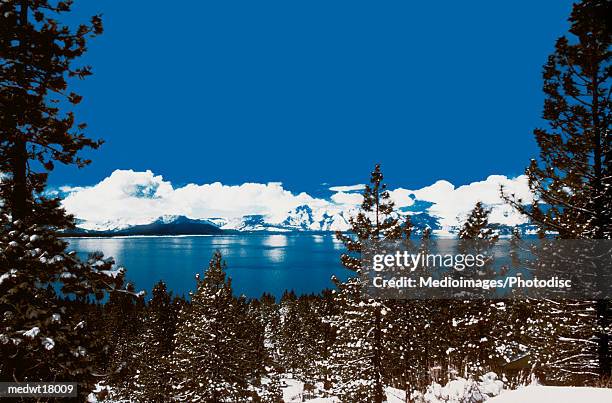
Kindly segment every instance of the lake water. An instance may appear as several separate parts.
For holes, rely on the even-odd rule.
[[[135,284],[137,289],[149,292],[153,285],[161,279],[167,283],[169,289],[178,295],[186,294],[195,288],[195,274],[205,270],[214,251],[220,250],[227,265],[227,272],[231,279],[235,295],[243,294],[249,297],[260,297],[264,291],[280,297],[285,290],[293,290],[298,294],[317,293],[326,288],[332,288],[331,276],[335,275],[344,280],[351,274],[340,265],[340,255],[346,249],[332,235],[288,234],[250,234],[248,235],[142,237],[84,238],[69,238],[70,249],[75,250],[83,257],[89,252],[100,251],[106,256],[113,256],[117,264],[127,269],[127,279]]]

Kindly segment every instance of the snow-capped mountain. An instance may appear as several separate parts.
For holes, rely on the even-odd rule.
[[[302,205],[290,211],[282,221],[278,222],[264,215],[248,215],[237,218],[229,218],[217,217],[205,219],[194,219],[183,216],[164,215],[146,224],[130,225],[120,222],[109,222],[94,227],[81,220],[77,222],[77,231],[70,231],[70,235],[115,235],[119,236],[136,235],[187,235],[218,234],[236,232],[326,232],[345,231],[350,228],[349,217],[357,211],[331,211],[327,209],[314,209],[307,205]],[[418,235],[426,228],[432,229],[435,235],[446,236],[456,234],[459,227],[445,227],[441,225],[439,218],[425,211],[405,211],[398,214],[402,216],[409,215],[415,228],[414,233]],[[502,236],[511,234],[512,227],[506,225],[493,223],[492,225]],[[523,234],[531,234],[534,230],[530,225],[522,224],[518,226]]]
[[[259,231],[282,232],[292,232],[307,231],[316,232],[345,231],[349,229],[349,214],[345,211],[340,211],[333,212],[328,209],[314,209],[307,205],[302,205],[292,210],[280,221],[272,219],[264,215],[247,215],[237,218],[209,218],[208,220],[216,225],[223,230],[245,231],[250,232]]]
[[[68,231],[69,235],[120,236],[143,235],[198,235],[203,234],[210,235],[223,233],[223,230],[209,220],[201,220],[193,219],[183,216],[163,216],[147,224],[142,224],[129,226],[122,223],[108,223],[109,227],[86,228],[89,226],[83,226],[84,222],[78,223],[76,231]]]
[[[316,190],[317,194],[288,191],[280,182],[258,183],[247,182],[240,185],[225,185],[218,182],[207,184],[188,184],[178,187],[150,171],[117,170],[96,185],[85,187],[61,187],[55,194],[63,198],[62,203],[67,212],[80,219],[76,224],[82,234],[97,233],[121,234],[142,233],[150,234],[161,233],[216,233],[226,231],[255,232],[344,231],[349,229],[349,218],[356,215],[362,200],[361,191],[364,185],[336,186]],[[432,184],[418,189],[397,188],[389,190],[389,196],[399,216],[410,216],[417,235],[423,228],[431,228],[435,236],[455,235],[476,202],[481,202],[492,211],[488,221],[497,227],[501,233],[509,232],[510,228],[517,225],[527,228],[525,217],[507,204],[500,195],[500,188],[529,204],[532,200],[526,176],[511,178],[501,175],[491,175],[484,180],[458,186],[444,180],[439,180]]]

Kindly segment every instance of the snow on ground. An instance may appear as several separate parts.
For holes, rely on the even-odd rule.
[[[311,403],[341,403],[339,399],[335,397],[322,397],[304,400],[303,401],[304,393],[303,388],[304,384],[298,380],[285,378],[281,382],[281,384],[286,385],[282,387],[283,393],[283,401],[286,403],[300,403],[304,402]],[[405,392],[400,390],[388,387],[385,390],[387,398],[387,403],[405,403]]]
[[[545,403],[549,402],[554,403],[608,403],[612,402],[612,389],[585,387],[560,387],[536,385],[532,385],[519,389],[505,392],[498,396],[487,401],[487,403]]]
[[[444,386],[434,382],[427,389],[420,399],[426,403],[451,403],[474,402],[487,401],[491,398],[498,395],[502,392],[504,385],[495,373],[490,372],[481,376],[476,380],[459,377],[450,381]]]
[[[584,387],[562,387],[544,386],[535,384],[510,391],[501,389],[500,382],[492,372],[483,376],[480,381],[475,382],[459,378],[450,382],[444,387],[433,383],[423,395],[415,396],[417,402],[430,403],[449,403],[486,401],[486,403],[612,403],[612,389]],[[288,403],[341,403],[337,397],[322,397],[304,400],[303,383],[297,380],[284,377],[281,381],[283,393],[283,402]],[[405,403],[405,392],[388,386],[385,390],[387,403]],[[110,403],[110,400],[98,400],[93,392],[86,401],[93,403],[98,402]],[[110,388],[97,385],[95,392],[110,391]],[[473,386],[478,386],[478,393],[474,394]],[[497,397],[491,397],[500,393]]]

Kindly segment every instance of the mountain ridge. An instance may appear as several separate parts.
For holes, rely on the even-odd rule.
[[[176,235],[216,235],[240,233],[332,233],[338,231],[344,232],[350,229],[349,218],[351,212],[343,211],[316,211],[308,205],[303,205],[297,207],[289,212],[284,219],[276,222],[262,214],[253,214],[235,218],[212,217],[205,219],[196,219],[181,215],[163,215],[146,224],[128,225],[118,222],[109,222],[102,226],[87,228],[86,222],[78,221],[76,228],[65,232],[65,236],[128,236],[147,235],[151,236]],[[425,211],[409,211],[395,214],[401,219],[407,215],[411,218],[415,235],[420,235],[426,227],[433,231],[434,236],[452,236],[458,232],[459,227],[443,227],[440,223],[440,218]],[[491,226],[501,235],[510,235],[513,227],[493,222]],[[523,235],[530,235],[534,233],[535,229],[531,224],[521,224],[517,226]]]

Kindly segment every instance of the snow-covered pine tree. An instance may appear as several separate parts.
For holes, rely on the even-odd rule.
[[[498,238],[498,236],[493,229],[489,227],[488,222],[490,211],[485,208],[482,202],[477,202],[473,209],[471,210],[466,219],[458,234],[458,238],[461,240],[487,240],[494,243]]]
[[[344,244],[348,253],[341,254],[341,263],[348,269],[356,272],[361,269],[361,263],[360,256],[364,242],[374,240],[397,240],[402,238],[402,227],[397,216],[393,214],[394,204],[384,183],[380,165],[377,164],[370,177],[370,183],[366,185],[363,191],[363,199],[360,210],[356,216],[349,218],[350,230],[351,234],[347,234],[337,231],[335,236]]]
[[[74,61],[86,51],[87,39],[102,32],[101,19],[96,15],[89,23],[73,28],[60,22],[68,20],[63,13],[70,12],[72,2],[61,2],[20,0],[0,2],[0,75],[3,79],[0,94],[0,172],[4,173],[0,185],[0,312],[0,380],[23,381],[69,380],[79,382],[81,391],[86,394],[94,382],[95,360],[103,344],[100,326],[93,326],[84,304],[103,299],[107,291],[121,286],[123,274],[113,267],[113,262],[96,255],[85,261],[66,251],[67,243],[56,236],[56,232],[73,225],[72,217],[66,215],[57,198],[51,198],[45,192],[47,176],[56,163],[83,166],[89,162],[78,155],[85,147],[96,148],[102,143],[88,139],[83,132],[85,125],[76,123],[70,107],[79,103],[82,97],[69,90],[68,77],[82,78],[90,74],[90,68],[74,66]]]
[[[285,372],[297,375],[297,371],[302,365],[300,354],[301,340],[301,318],[298,311],[297,304],[297,299],[295,295],[286,291],[282,297],[280,302],[281,322],[278,343],[281,366]]]
[[[319,351],[319,355],[312,366],[313,378],[323,383],[323,387],[326,391],[331,389],[331,382],[333,374],[333,370],[331,367],[331,362],[332,350],[334,346],[336,337],[336,329],[334,328],[332,319],[337,317],[339,312],[339,308],[335,300],[335,296],[332,290],[323,290],[317,309],[317,313],[320,320]]]
[[[169,364],[173,346],[173,340],[178,313],[176,300],[172,299],[172,293],[167,291],[166,283],[159,281],[152,290],[152,298],[145,309],[142,329],[133,344],[135,349],[139,349],[133,353],[137,356],[135,367],[136,377],[130,397],[138,401],[149,402],[159,402],[167,400],[172,394],[171,386],[167,378],[170,371]]]
[[[481,299],[479,295],[474,294],[472,299],[466,300],[456,299],[451,302],[455,334],[455,363],[461,370],[465,371],[464,376],[480,375],[487,371],[499,358],[497,348],[500,334],[497,330],[504,318],[499,316],[505,312],[505,304],[501,302],[497,303],[489,299]],[[488,219],[490,211],[485,208],[481,202],[477,202],[459,232],[458,253],[491,256],[490,250],[498,240],[498,236],[494,230],[489,227]],[[490,267],[491,262],[487,262],[483,268],[471,268],[460,271],[454,271],[454,275],[466,278],[476,278],[485,275],[489,278],[493,273]]]
[[[330,329],[329,325],[323,321],[323,316],[327,313],[322,309],[323,301],[321,296],[303,296],[298,299],[298,308],[302,321],[301,331],[302,337],[302,355],[304,362],[301,369],[303,379],[305,383],[313,385],[319,382],[325,382],[326,379],[325,374],[321,374],[317,367],[329,357],[330,339]]]
[[[215,252],[203,277],[196,276],[197,284],[196,292],[191,293],[191,301],[180,313],[174,340],[174,349],[169,363],[173,380],[173,399],[180,401],[230,402],[244,400],[248,392],[247,380],[244,376],[243,364],[240,360],[242,351],[251,347],[239,338],[242,331],[237,324],[238,302],[232,295],[231,280],[225,275],[225,265],[219,252]]]
[[[264,293],[258,302],[259,314],[260,322],[264,329],[264,344],[266,355],[264,363],[267,367],[274,368],[279,368],[281,359],[280,356],[280,333],[282,328],[279,310],[279,306],[276,302],[274,297],[270,294]]]
[[[355,276],[343,283],[334,278],[337,288],[335,297],[340,311],[331,321],[336,331],[336,338],[330,360],[336,379],[334,390],[343,401],[381,403],[384,399],[384,369],[383,356],[385,349],[385,336],[388,330],[388,322],[386,318],[388,310],[381,301],[365,298],[362,294],[363,280]],[[369,241],[402,239],[403,231],[398,219],[393,213],[393,203],[384,183],[380,165],[376,166],[370,177],[370,182],[363,191],[363,200],[360,212],[349,220],[352,234],[336,233],[337,238],[342,241],[348,252],[341,256],[341,262],[345,267],[358,273],[361,269],[361,261],[359,257],[365,242]]]
[[[286,313],[283,318],[282,327],[280,335],[280,347],[283,366],[286,372],[291,373],[295,379],[299,379],[306,383],[314,384],[320,380],[315,367],[315,362],[325,355],[325,335],[320,314],[316,308],[317,298],[309,296],[300,296],[296,301],[286,301]]]
[[[340,313],[332,319],[333,327],[336,331],[335,343],[331,349],[330,366],[334,383],[333,392],[343,401],[358,402],[373,402],[382,403],[384,399],[384,359],[386,346],[384,338],[389,328],[389,324],[386,318],[387,310],[379,300],[364,300],[362,296],[362,284],[355,279],[337,283],[336,300]]]
[[[432,326],[435,322],[433,304],[427,304],[422,300],[398,300],[396,301],[387,301],[386,306],[390,308],[387,315],[388,327],[385,331],[386,348],[384,354],[384,362],[386,378],[390,380],[390,384],[396,387],[401,387],[409,398],[418,390],[424,390],[429,382],[429,370],[434,364],[434,353],[437,346],[432,344],[435,335],[440,330]]]
[[[429,369],[435,365],[435,354],[440,345],[431,344],[443,330],[433,325],[439,322],[440,316],[434,317],[439,300],[426,301],[419,299],[385,301],[386,306],[390,308],[387,316],[389,330],[386,336],[387,340],[384,359],[386,376],[393,386],[404,389],[407,397],[407,401],[411,401],[412,393],[418,390],[424,390],[429,382]],[[408,215],[404,222],[403,228],[406,248],[411,253],[428,253],[429,243],[429,233],[425,231],[421,234],[425,236],[420,245],[409,240],[414,228]],[[421,272],[422,267],[417,269]]]
[[[530,329],[533,324],[532,319],[534,316],[534,306],[538,302],[522,295],[513,295],[511,291],[507,295],[508,298],[503,301],[506,314],[499,323],[498,331],[501,337],[498,340],[497,349],[502,359],[503,365],[522,358],[528,354],[529,336]],[[502,275],[515,275],[522,272],[526,265],[526,263],[521,255],[523,249],[529,247],[523,243],[519,228],[515,226],[512,230],[512,234],[509,243],[509,254],[510,260],[509,265],[502,269]],[[509,378],[508,382],[511,387],[518,386],[528,374],[520,371]]]
[[[144,299],[135,297],[133,284],[129,283],[125,286],[126,293],[113,293],[104,307],[104,320],[108,325],[106,339],[108,356],[104,363],[104,371],[107,375],[103,380],[105,384],[111,386],[113,390],[113,398],[120,399],[126,399],[131,396],[136,383],[137,367],[142,349],[138,342],[138,338],[143,329],[143,323],[145,316]]]
[[[283,317],[282,325],[281,329],[280,346],[283,367],[285,371],[295,376],[301,371],[302,367],[305,363],[302,359],[302,323],[302,319],[297,300],[293,301],[284,300],[284,304],[286,309],[286,313]]]
[[[522,200],[511,194],[505,196],[517,209],[529,217],[533,223],[539,226],[541,232],[557,233],[562,239],[612,239],[612,138],[610,134],[612,53],[610,49],[612,35],[608,18],[612,11],[612,3],[607,0],[584,0],[574,5],[569,19],[571,35],[560,37],[546,63],[543,72],[545,98],[543,116],[549,127],[535,129],[534,134],[540,150],[540,159],[532,161],[526,172],[534,198],[531,206],[525,206]],[[556,358],[549,360],[566,366],[548,374],[551,379],[567,379],[572,372],[582,379],[587,372],[591,378],[611,376],[610,302],[606,299],[589,303],[581,302],[567,302],[567,313],[563,314],[564,301],[554,301],[551,307],[561,317],[575,316],[576,323],[566,319],[559,323],[549,323],[559,331],[552,334],[548,344],[555,347]],[[585,326],[579,333],[592,333],[587,338],[575,337],[579,322]],[[585,324],[580,315],[594,318],[592,323]],[[595,348],[585,348],[593,345],[592,340],[596,340]],[[574,354],[580,345],[582,350],[579,354]],[[596,362],[594,368],[589,362]]]
[[[440,384],[445,385],[449,380],[449,357],[456,345],[456,341],[454,323],[453,301],[445,299],[433,299],[426,302],[426,307],[429,311],[429,318],[428,329],[430,329],[429,336],[428,362],[434,366],[429,367],[432,380]],[[423,231],[421,238],[421,242],[419,249],[422,254],[427,255],[431,251],[433,244],[431,228],[427,227]]]
[[[265,328],[258,319],[258,312],[253,305],[248,301],[245,296],[240,296],[236,301],[236,305],[233,317],[234,321],[231,325],[235,328],[236,339],[238,347],[235,350],[234,358],[238,364],[238,375],[247,382],[250,389],[254,386],[260,385],[262,377],[265,373],[265,363],[266,359],[265,342]]]

